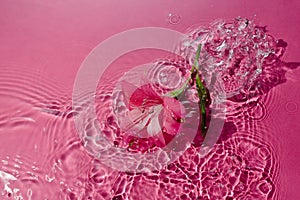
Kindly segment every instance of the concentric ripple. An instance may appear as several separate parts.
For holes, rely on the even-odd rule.
[[[275,108],[271,106],[281,94],[272,91],[273,88],[287,81],[285,77],[286,70],[298,67],[300,63],[289,63],[281,60],[287,46],[283,40],[276,40],[267,32],[265,27],[256,26],[253,21],[241,18],[228,21],[219,20],[209,26],[195,29],[179,45],[181,57],[171,58],[162,57],[154,60],[150,68],[137,67],[131,66],[126,72],[118,71],[112,76],[104,77],[106,84],[99,84],[99,92],[95,94],[95,105],[98,117],[90,117],[92,110],[86,97],[92,94],[82,93],[78,98],[80,105],[76,105],[76,111],[72,107],[72,100],[65,88],[49,78],[44,77],[36,79],[40,75],[19,66],[1,66],[0,77],[1,104],[5,107],[0,115],[0,136],[6,136],[1,152],[10,147],[10,141],[25,137],[25,144],[9,149],[20,153],[15,156],[8,155],[0,160],[0,185],[5,187],[1,194],[1,199],[23,198],[34,199],[108,199],[119,200],[170,199],[179,200],[222,199],[226,200],[241,199],[283,199],[279,193],[280,185],[278,152],[282,151],[280,144],[280,138],[276,138],[267,123]],[[169,101],[166,107],[153,103],[154,109],[147,108],[139,113],[146,121],[140,120],[133,131],[154,122],[154,118],[161,119],[159,112],[163,108],[183,114],[187,123],[178,128],[178,133],[171,135],[160,126],[164,141],[139,135],[129,134],[120,128],[126,119],[128,108],[125,95],[122,91],[122,81],[136,84],[135,90],[150,86],[155,93],[163,96],[181,87],[190,75],[190,69],[194,63],[194,56],[199,43],[203,44],[199,62],[200,75],[210,92],[212,102],[210,106],[209,131],[205,142],[199,133],[198,97],[192,85],[186,90],[187,97],[180,102]],[[284,109],[291,114],[295,114],[299,106],[294,100],[284,105]],[[83,127],[79,136],[71,118],[84,117],[80,122]],[[169,112],[169,120],[182,121],[174,112]],[[152,135],[156,135],[158,129],[148,128]],[[115,168],[108,167],[108,162],[113,162]]]
[[[173,91],[183,86],[187,79],[190,74],[190,71],[191,67],[189,63],[181,57],[177,57],[174,59],[166,59],[166,58],[157,61],[148,73],[148,77],[147,77],[152,84],[153,82],[153,86],[155,90],[156,91],[162,95],[166,94],[168,92]]]
[[[185,148],[183,154],[172,160],[170,155],[162,153],[157,156],[158,163],[165,163],[156,170],[144,171],[148,166],[146,161],[138,165],[133,165],[134,161],[128,156],[126,161],[119,162],[120,168],[124,165],[130,165],[139,170],[124,172],[107,171],[104,166],[91,172],[92,184],[98,192],[93,197],[100,196],[105,199],[142,199],[139,194],[143,193],[151,199],[268,199],[277,198],[278,192],[277,188],[279,164],[274,145],[276,141],[265,125],[266,120],[270,114],[266,106],[278,96],[270,93],[271,89],[286,81],[285,75],[287,68],[294,68],[296,64],[280,61],[287,45],[282,39],[277,40],[268,33],[265,27],[258,26],[252,21],[241,17],[230,21],[219,20],[213,23],[208,27],[201,27],[190,32],[187,38],[182,41],[179,47],[181,56],[175,59],[164,58],[156,60],[154,67],[145,69],[142,67],[130,70],[117,80],[112,77],[107,77],[115,84],[101,85],[103,93],[97,95],[97,113],[100,124],[94,119],[86,119],[85,134],[86,141],[85,148],[90,152],[98,152],[93,155],[97,164],[101,157],[109,160],[125,154],[120,154],[116,151],[109,156],[103,150],[107,141],[113,146],[124,148],[133,152],[147,152],[141,147],[158,143],[146,137],[133,142],[126,137],[121,127],[126,117],[128,102],[122,90],[122,81],[136,83],[135,88],[144,87],[146,83],[150,83],[154,92],[160,95],[164,95],[181,87],[189,77],[191,66],[195,63],[194,56],[200,43],[202,47],[198,62],[201,77],[210,91],[212,102],[210,109],[221,110],[222,103],[226,104],[226,119],[221,113],[211,113],[212,120],[221,122],[225,119],[223,130],[214,148],[206,148],[198,134],[194,138],[193,143]],[[197,103],[197,94],[192,90],[187,92],[189,101]],[[145,118],[151,125],[152,115],[155,109],[150,113],[146,110]],[[101,132],[108,141],[98,140],[95,136]],[[207,137],[218,137],[217,133],[211,132]],[[151,152],[164,147],[157,145]],[[138,121],[142,124],[137,127],[146,125],[142,119]],[[110,183],[108,177],[114,177],[114,181]],[[187,116],[194,116],[191,109]],[[169,137],[170,142],[175,138]],[[148,157],[149,161],[154,158]],[[108,173],[107,177],[103,173]]]
[[[67,152],[71,154],[70,147],[74,140],[74,135],[72,135],[71,118],[75,112],[73,112],[71,100],[67,94],[71,92],[60,86],[52,77],[46,77],[38,71],[39,66],[27,66],[8,64],[6,65],[2,64],[0,74],[0,89],[2,109],[0,116],[0,134],[3,139],[1,146],[0,179],[1,186],[0,199],[37,199],[58,198],[61,189],[57,179],[61,178],[58,174],[60,170],[63,170],[63,176],[68,176],[62,168],[66,163],[62,157],[63,152]]]

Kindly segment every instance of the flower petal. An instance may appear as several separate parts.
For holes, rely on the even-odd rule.
[[[164,105],[163,122],[163,131],[171,135],[175,135],[178,133],[180,126],[183,121],[184,112],[184,108],[180,102],[174,98],[166,97],[164,97],[163,102],[164,100],[163,107]]]
[[[162,104],[163,102],[159,95],[153,90],[150,84],[145,84],[140,87],[135,89],[131,94],[129,100],[129,109],[133,109],[133,107],[147,108],[151,106]],[[132,84],[128,83],[126,87],[129,87],[129,89],[126,88],[127,93],[133,89]]]
[[[124,98],[124,102],[128,109],[129,107],[130,99],[135,90],[139,88],[138,87],[127,81],[123,80],[122,82],[121,80],[122,93],[123,91]]]
[[[124,132],[131,131],[138,132],[145,128],[146,125],[149,119],[149,115],[145,112],[142,112],[141,109],[137,108],[133,109],[133,110],[126,112],[125,116],[123,116],[120,120],[120,127]]]
[[[153,113],[154,111],[154,113],[150,115],[150,120],[151,120],[147,127],[147,131],[150,136],[156,135],[156,134],[160,133],[162,129],[161,125],[159,121],[159,115],[161,111],[162,105],[158,106],[155,106],[154,109]]]

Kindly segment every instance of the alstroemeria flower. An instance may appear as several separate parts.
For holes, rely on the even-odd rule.
[[[122,84],[122,88],[124,93],[125,101],[128,111],[124,117],[120,121],[120,126],[123,131],[138,135],[138,137],[143,138],[154,136],[159,137],[161,141],[165,144],[164,134],[175,136],[179,132],[180,125],[183,121],[184,109],[182,105],[179,101],[174,98],[169,97],[165,96],[159,96],[152,88],[150,83],[143,85],[138,88],[129,82],[123,81]]]

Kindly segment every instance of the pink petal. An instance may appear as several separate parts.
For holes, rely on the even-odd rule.
[[[129,108],[130,100],[131,97],[134,92],[134,91],[138,89],[138,87],[134,85],[133,84],[123,80],[122,82],[121,80],[121,85],[124,96],[124,101],[125,105]]]
[[[162,108],[163,110],[162,105],[158,105],[160,106],[152,106],[154,107],[153,110],[153,114],[150,114],[149,116],[151,121],[150,122],[147,126],[147,131],[150,136],[156,135],[157,134],[161,132],[162,128],[159,119],[160,121],[159,117],[159,113],[160,115]]]
[[[164,100],[163,107],[164,105],[163,122],[163,131],[171,135],[176,135],[178,132],[181,124],[183,120],[184,112],[184,108],[181,103],[177,100],[173,98],[168,97],[164,97],[163,102]]]
[[[138,107],[135,108],[125,113],[125,115],[121,117],[119,122],[121,130],[128,133],[128,131],[133,132],[133,133],[142,137],[147,137],[152,136],[160,132],[162,128],[159,122],[159,116],[162,110],[163,110],[163,106],[161,105],[156,105],[158,106],[153,106],[144,110],[143,110]],[[145,129],[144,131],[142,130]]]
[[[146,124],[149,119],[149,117],[146,112],[143,113],[140,108],[136,108],[128,112],[126,112],[125,116],[123,116],[120,120],[120,127],[124,132],[131,131],[138,132],[145,128]]]
[[[150,84],[146,84],[136,89],[131,95],[129,101],[129,109],[131,109],[134,107],[147,108],[156,105],[162,104],[163,102],[159,95],[153,90]]]

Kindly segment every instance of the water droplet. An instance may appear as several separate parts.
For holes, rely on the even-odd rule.
[[[27,196],[29,200],[31,200],[32,194],[33,193],[30,187],[27,191]]]
[[[176,25],[180,23],[181,22],[181,18],[180,15],[176,15],[176,14],[169,13],[168,18],[168,22],[173,25]]]

